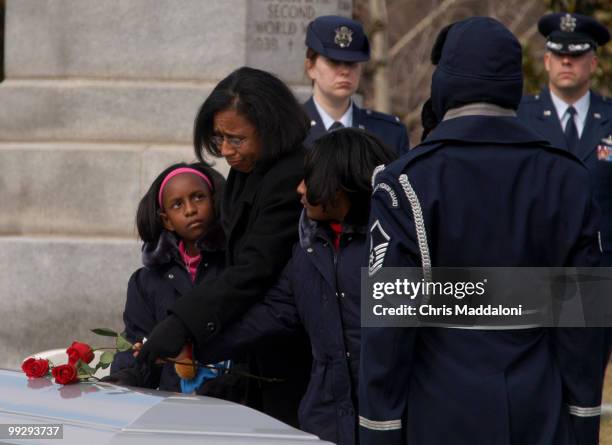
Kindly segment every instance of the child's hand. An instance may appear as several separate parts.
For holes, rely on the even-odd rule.
[[[192,347],[191,343],[186,343],[182,348],[180,353],[174,360],[186,364],[175,364],[175,370],[180,377],[184,379],[194,379],[197,370],[193,363],[192,357]]]
[[[177,361],[182,362],[186,362],[192,359],[192,347],[190,343],[188,343],[184,345],[179,354],[174,360]]]
[[[133,344],[132,348],[134,357],[137,357],[143,345],[143,342],[137,342]]]

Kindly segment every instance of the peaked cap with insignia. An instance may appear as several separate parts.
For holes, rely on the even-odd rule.
[[[343,17],[330,15],[328,16],[321,16],[309,23],[306,34],[306,46],[318,54],[333,60],[348,62],[361,62],[369,60],[370,56],[370,45],[362,26],[359,22]]]
[[[578,14],[562,13],[555,13],[545,15],[539,20],[538,25],[539,32],[547,39],[546,48],[553,53],[565,55],[579,55],[595,49],[599,46],[605,45],[610,39],[610,34],[606,27],[591,17]]]

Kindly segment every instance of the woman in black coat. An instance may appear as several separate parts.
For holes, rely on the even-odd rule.
[[[201,161],[205,153],[217,157],[224,157],[231,167],[226,186],[222,210],[222,224],[226,233],[226,268],[219,276],[200,285],[177,301],[170,310],[171,315],[155,328],[139,355],[139,360],[151,363],[158,358],[177,356],[187,341],[193,341],[195,346],[211,339],[230,322],[236,319],[261,298],[267,288],[272,285],[291,255],[291,246],[296,241],[300,204],[296,190],[303,176],[304,153],[302,143],[308,132],[308,118],[288,87],[276,77],[264,71],[243,67],[233,72],[216,86],[199,111],[194,125],[194,145],[196,154]],[[251,355],[249,371],[264,377],[282,379],[282,382],[267,383],[262,380],[250,380],[246,397],[248,404],[288,423],[297,424],[297,404],[303,394],[309,373],[311,357],[305,335],[275,341]]]
[[[298,188],[304,207],[299,229],[299,242],[294,245],[292,257],[274,286],[267,291],[264,299],[253,307],[238,321],[230,326],[211,341],[194,351],[196,358],[204,363],[213,360],[230,358],[274,335],[288,335],[304,327],[310,337],[314,357],[308,388],[301,402],[299,413],[300,428],[339,445],[353,445],[356,441],[357,414],[358,410],[357,394],[360,351],[360,280],[361,268],[366,252],[366,236],[370,201],[372,172],[376,166],[391,162],[396,156],[373,136],[355,129],[341,129],[328,134],[315,141],[312,150],[307,154],[305,179]]]

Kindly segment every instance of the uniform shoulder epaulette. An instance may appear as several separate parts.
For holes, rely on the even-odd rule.
[[[535,103],[540,101],[540,94],[535,94],[533,95],[526,95],[522,97],[521,103],[525,104],[526,103]]]
[[[369,109],[364,109],[364,113],[369,117],[395,124],[396,125],[403,125],[401,119],[397,116],[384,113]]]

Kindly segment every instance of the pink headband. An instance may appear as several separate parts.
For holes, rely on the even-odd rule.
[[[158,198],[158,203],[161,209],[163,207],[163,203],[162,199],[163,195],[163,191],[168,182],[174,177],[180,174],[189,173],[194,174],[198,176],[203,179],[211,191],[213,191],[212,184],[210,180],[206,175],[199,171],[195,169],[187,167],[183,167],[171,171],[163,180],[159,189]]]

